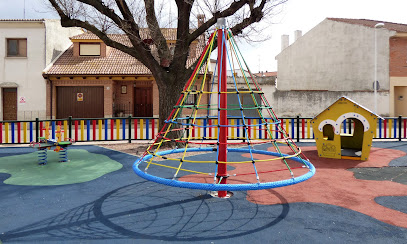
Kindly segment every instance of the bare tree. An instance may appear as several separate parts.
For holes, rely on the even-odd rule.
[[[159,91],[160,125],[167,118],[176,102],[186,82],[194,69],[194,65],[187,67],[188,54],[191,43],[198,39],[209,30],[213,28],[219,18],[227,18],[231,30],[234,35],[247,35],[256,30],[261,20],[266,20],[273,16],[287,0],[179,0],[169,1],[163,0],[159,2],[151,0],[48,0],[60,17],[62,26],[67,27],[81,27],[95,34],[107,45],[120,50],[136,58],[150,70],[156,81]],[[172,53],[162,31],[162,27],[173,27],[177,29],[175,48]],[[132,45],[126,45],[110,38],[108,33],[119,32],[126,34]],[[195,26],[191,24],[198,14],[205,14],[207,20]],[[146,42],[143,33],[146,27],[148,29],[150,42]]]

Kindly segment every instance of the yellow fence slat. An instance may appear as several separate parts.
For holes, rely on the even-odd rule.
[[[140,129],[140,139],[144,139],[144,119],[140,119],[140,127],[139,125]]]
[[[311,132],[310,121],[308,118],[306,124],[307,122],[307,139],[310,139],[311,137]]]
[[[84,130],[84,120],[82,120],[80,121],[80,125],[81,137],[80,135],[81,141],[84,141],[84,133],[85,135]]]
[[[120,119],[116,119],[116,124],[115,122],[116,126],[116,139],[119,140],[120,138],[120,126],[121,124]]]
[[[27,122],[23,122],[23,142],[26,143],[27,141]]]
[[[64,133],[64,139],[65,141],[68,137],[68,121],[65,120],[63,124],[63,128],[64,132],[63,135]]]
[[[203,128],[200,127],[202,123],[201,120],[197,120],[198,129],[197,130],[198,138],[201,138],[201,129]]]
[[[103,128],[102,124],[102,120],[98,120],[98,134],[99,138],[97,139],[102,140],[103,139],[102,136],[102,132]],[[107,126],[106,124],[105,126]]]
[[[5,127],[5,143],[9,143],[9,123],[5,122],[7,123],[4,123]]]
[[[235,139],[235,130],[234,125],[235,125],[234,121],[236,120],[232,119],[231,119],[230,123],[231,127],[230,126],[231,130],[231,138],[234,139]]]

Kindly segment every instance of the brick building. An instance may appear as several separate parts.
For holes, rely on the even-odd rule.
[[[278,76],[277,89],[273,95],[273,102],[278,105],[278,114],[289,115],[314,116],[342,96],[347,96],[373,110],[375,101],[373,84],[375,77],[375,53],[377,53],[377,79],[379,83],[377,96],[378,114],[385,116],[407,116],[407,25],[382,21],[359,19],[327,18],[304,35],[296,35],[296,40],[289,46],[287,35],[282,40],[282,51],[276,57],[278,64]],[[379,23],[384,23],[383,28],[374,28]],[[377,46],[377,51],[375,51],[375,42]]]
[[[105,45],[95,34],[85,33],[71,38],[72,46],[43,71],[43,76],[47,81],[47,115],[51,118],[64,118],[71,116],[78,118],[120,117],[125,116],[145,117],[158,116],[159,112],[158,87],[150,71],[135,58],[118,50]],[[204,40],[200,39],[192,43],[188,62],[189,66],[198,57],[203,49]],[[176,29],[162,29],[163,33],[170,47],[176,42]],[[131,46],[130,42],[124,34],[111,34],[111,38],[126,45]],[[207,98],[203,98],[205,103]]]

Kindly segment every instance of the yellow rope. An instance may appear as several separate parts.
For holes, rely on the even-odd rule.
[[[182,171],[190,172],[192,173],[203,174],[210,175],[210,173],[207,173],[196,171],[184,169],[179,169]],[[169,165],[164,165],[152,162],[150,164],[159,166],[168,168],[177,169],[177,167],[167,166]]]

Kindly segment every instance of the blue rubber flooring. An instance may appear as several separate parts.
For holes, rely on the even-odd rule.
[[[273,205],[259,205],[246,200],[246,192],[236,192],[231,199],[220,199],[209,197],[206,191],[174,188],[146,181],[135,174],[131,167],[137,157],[95,146],[73,146],[90,152],[103,154],[123,164],[123,168],[92,181],[84,183],[60,186],[20,186],[8,185],[1,183],[10,176],[0,173],[0,242],[9,243],[229,243],[407,243],[407,229],[387,224],[363,214],[333,205],[313,203],[296,203]],[[382,205],[406,213],[406,197],[379,197],[374,200]],[[0,148],[0,157],[33,152],[28,148]],[[407,152],[407,144],[402,142],[375,143],[375,147],[392,148]],[[391,161],[392,166],[407,167],[407,158]],[[278,194],[271,189],[275,196],[284,200],[284,196]],[[299,143],[299,147],[311,144]]]

